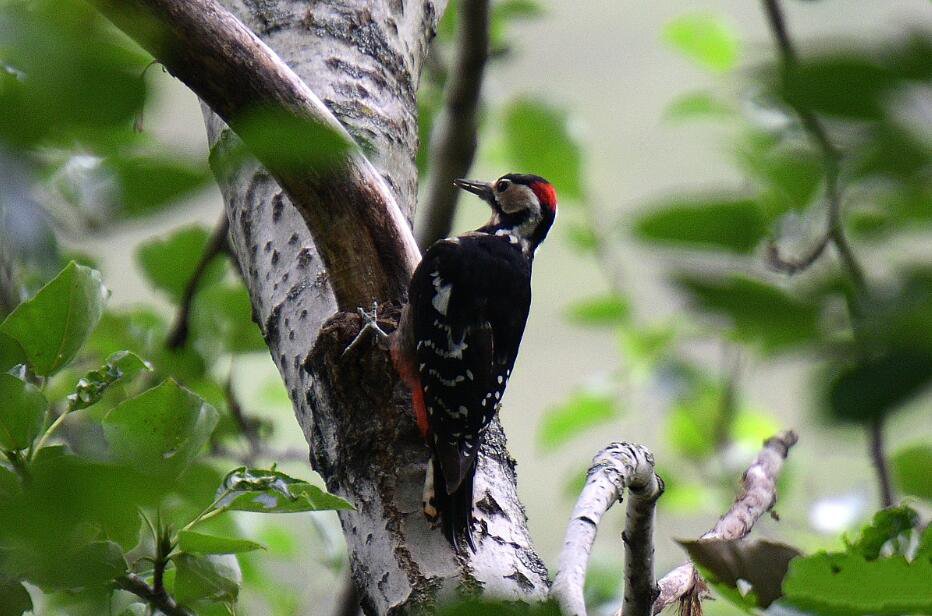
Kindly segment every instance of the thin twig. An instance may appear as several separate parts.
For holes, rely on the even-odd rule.
[[[747,536],[758,519],[773,508],[776,502],[776,480],[790,449],[797,443],[798,437],[794,431],[784,431],[766,440],[761,451],[743,475],[742,490],[727,513],[723,515],[711,530],[702,535],[700,539],[735,540]],[[653,605],[652,613],[656,614],[674,603],[679,603],[685,612],[694,609],[700,598],[708,591],[692,562],[676,568],[661,579],[658,583],[660,593]],[[632,616],[627,612],[620,612],[615,616]]]
[[[882,508],[892,507],[894,503],[894,496],[890,473],[884,451],[883,417],[875,417],[868,427],[868,436],[870,456],[877,474]]]
[[[167,616],[194,616],[194,612],[178,604],[170,594],[164,591],[156,592],[154,588],[148,585],[143,578],[131,572],[123,575],[115,580],[116,585],[120,588],[136,595]]]
[[[227,250],[229,225],[228,217],[223,213],[212,233],[197,264],[194,272],[184,290],[174,323],[166,339],[166,346],[172,350],[180,348],[186,344],[189,333],[189,320],[195,296],[204,275],[209,265],[214,258]]]
[[[821,149],[826,180],[828,226],[824,240],[826,244],[830,241],[837,251],[854,289],[854,297],[847,300],[854,336],[858,338],[858,322],[864,305],[870,293],[863,267],[857,259],[844,231],[841,216],[841,193],[838,167],[840,154],[831,141],[822,123],[810,110],[795,105],[793,106],[810,138]],[[797,64],[797,55],[793,46],[780,5],[778,0],[763,0],[769,24],[780,54],[784,79]],[[878,478],[882,504],[885,508],[893,503],[894,498],[891,480],[883,448],[883,417],[878,417],[867,427],[869,440],[871,444],[871,456]],[[807,266],[804,259],[800,264]],[[808,264],[815,261],[818,255]]]
[[[601,518],[615,503],[621,501],[626,486],[630,495],[624,534],[626,590],[624,598],[626,614],[649,615],[656,592],[653,576],[653,518],[656,501],[663,492],[663,482],[655,475],[653,456],[647,449],[639,445],[624,443],[612,443],[596,455],[589,470],[586,484],[579,497],[568,525],[551,594],[567,616],[586,616],[586,610],[583,591],[589,557]]]
[[[824,126],[817,116],[808,109],[791,103],[809,137],[822,153],[824,171],[826,179],[826,187],[828,227],[824,238],[802,259],[795,261],[781,259],[772,246],[771,262],[778,264],[786,264],[786,270],[799,271],[813,264],[823,252],[829,241],[834,245],[858,292],[862,293],[866,291],[866,279],[861,266],[855,257],[845,235],[841,221],[841,191],[839,183],[839,165],[840,153],[832,143]],[[795,68],[798,62],[797,55],[788,31],[784,17],[778,0],[763,0],[765,10],[770,28],[779,52],[784,81],[788,76],[789,72]]]
[[[427,197],[423,205],[425,214],[417,239],[422,251],[450,233],[459,192],[452,184],[453,179],[463,177],[472,165],[477,145],[478,122],[477,117],[484,70],[488,56],[489,44],[489,0],[465,0],[459,4],[459,29],[455,56],[444,93],[444,105],[435,123],[430,142],[430,156],[431,166],[427,189]]]

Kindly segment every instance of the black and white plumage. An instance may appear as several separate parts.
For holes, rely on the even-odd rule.
[[[436,242],[428,250],[412,277],[406,306],[393,349],[396,366],[411,390],[420,429],[432,450],[432,462],[425,488],[425,512],[430,518],[439,514],[444,533],[456,548],[461,537],[474,547],[471,529],[473,475],[484,432],[495,415],[514,366],[530,308],[531,296],[530,280],[534,252],[546,236],[556,217],[556,195],[551,185],[539,176],[509,174],[492,183],[457,180],[456,185],[480,196],[494,209],[490,223],[470,233]]]

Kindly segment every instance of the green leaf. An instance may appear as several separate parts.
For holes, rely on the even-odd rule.
[[[177,570],[174,583],[174,593],[178,602],[183,604],[200,599],[210,599],[214,601],[236,601],[242,579],[242,574],[235,556],[229,555],[212,555],[200,557],[182,553],[173,558]]]
[[[307,118],[300,118],[279,109],[256,109],[234,120],[233,125],[237,133],[247,145],[251,153],[268,167],[298,172],[311,168],[323,173],[341,162],[354,146],[347,136],[334,128]],[[357,113],[375,112],[360,98]]]
[[[247,552],[266,548],[262,544],[240,538],[222,537],[214,536],[181,529],[178,533],[179,546],[182,551],[203,554],[231,554]]]
[[[564,235],[572,246],[577,249],[584,252],[591,252],[598,248],[600,242],[599,238],[588,225],[586,225],[571,221],[568,221],[562,225],[564,231]]]
[[[903,493],[923,498],[928,500],[932,500],[932,451],[932,445],[922,443],[900,449],[892,457],[891,462],[895,481],[898,487]]]
[[[769,137],[751,133],[745,136],[744,143],[739,146],[738,161],[742,168],[761,185],[761,191],[757,198],[761,205],[766,217],[773,218],[790,210],[801,211],[811,205],[821,186],[824,175],[824,162],[821,156],[810,149],[798,147],[788,147],[778,142],[773,142]]]
[[[686,275],[680,275],[676,280],[679,286],[690,294],[697,308],[727,318],[730,322],[734,338],[755,345],[765,354],[781,352],[808,344],[817,339],[819,332],[819,306],[792,297],[780,289],[750,278],[735,276],[724,279],[716,279]]]
[[[747,254],[753,251],[767,233],[768,222],[757,203],[747,199],[698,197],[693,199],[673,201],[656,206],[638,220],[635,231],[640,238],[656,243],[677,245],[690,248],[724,250],[740,254]]]
[[[136,258],[150,284],[162,291],[166,292],[175,303],[179,303],[183,297],[185,288],[193,277],[210,237],[210,233],[203,227],[187,227],[176,231],[167,238],[155,238],[144,243],[138,248]],[[199,282],[200,288],[219,281],[223,275],[225,265],[223,259],[218,257],[211,261]]]
[[[722,389],[716,384],[710,382],[697,385],[696,390],[685,396],[674,405],[667,418],[665,429],[668,441],[677,453],[685,457],[695,459],[705,459],[715,453],[717,444],[716,439],[716,426],[720,424],[723,410]]]
[[[211,176],[206,166],[183,162],[177,157],[135,156],[117,156],[107,161],[114,170],[120,183],[123,211],[127,216],[137,216],[147,214],[166,205],[175,203],[181,198],[195,190],[203,187]]]
[[[923,351],[897,350],[858,363],[841,371],[829,384],[828,395],[829,408],[833,417],[847,421],[865,421],[884,416],[895,410],[928,388],[932,381],[932,355]]]
[[[40,555],[47,562],[42,562],[40,568],[30,571],[29,581],[48,591],[82,589],[105,586],[127,571],[128,567],[120,546],[112,541],[94,541],[53,556],[49,554]]]
[[[537,100],[525,98],[517,100],[509,106],[505,115],[503,126],[506,142],[508,157],[513,168],[543,176],[554,185],[559,196],[571,199],[583,198],[582,156],[579,145],[569,131],[567,114],[563,111]]]
[[[581,325],[598,326],[606,326],[619,324],[627,321],[630,311],[630,306],[626,299],[616,294],[610,294],[582,300],[571,305],[566,313],[570,320]]]
[[[50,376],[69,363],[93,331],[101,317],[108,292],[104,286],[99,272],[71,262],[52,280],[38,291],[34,297],[18,306],[0,325],[0,331],[16,340],[24,351],[33,370],[39,375]]]
[[[885,509],[876,513],[871,522],[862,529],[860,536],[856,541],[847,545],[848,552],[856,554],[868,561],[877,559],[880,555],[884,545],[911,531],[919,525],[919,517],[916,511],[907,506],[899,506]]]
[[[736,112],[733,108],[710,93],[705,91],[700,91],[681,95],[668,105],[664,112],[664,119],[675,121],[683,121],[703,119],[721,119],[733,117]]]
[[[48,404],[41,392],[34,386],[21,380],[10,374],[2,373],[0,377],[0,450],[19,450],[27,448],[39,434],[42,428],[43,420]]]
[[[253,310],[251,301],[245,286],[240,282],[233,284],[218,284],[202,289],[196,297],[191,316],[191,330],[197,338],[207,344],[212,342],[221,344],[224,350],[231,353],[268,352],[268,348],[258,326],[252,319]]]
[[[543,449],[552,450],[562,445],[582,433],[594,427],[612,421],[621,415],[615,397],[608,393],[581,390],[576,392],[563,405],[546,410],[538,432],[538,440]]]
[[[822,552],[808,557],[792,560],[783,588],[786,600],[794,606],[803,610],[829,616],[873,615],[932,614],[932,561],[926,558],[916,560],[911,563],[901,556],[868,561],[855,554],[830,554]]]
[[[3,333],[0,333],[0,372],[6,372],[17,365],[26,364],[28,360],[25,353],[19,343],[13,338]]]
[[[807,59],[787,72],[783,85],[783,96],[791,105],[816,112],[862,119],[878,119],[884,115],[885,98],[889,90],[897,85],[897,79],[887,70],[870,59],[853,54],[839,54]],[[838,96],[839,92],[844,92],[845,96]]]
[[[132,115],[144,103],[145,87],[139,76],[148,59],[137,47],[133,48],[85,4],[62,0],[61,2],[3,3],[4,32],[3,67],[0,77],[0,139],[17,146],[28,147],[39,144],[73,148],[80,142],[81,149],[112,148],[115,142],[125,142],[133,137],[127,127]]]
[[[275,470],[250,469],[243,466],[230,472],[224,480],[220,491],[229,491],[232,495],[222,504],[226,509],[267,513],[285,513],[311,511],[353,509],[352,504],[337,496],[326,492],[313,485]]]
[[[20,616],[26,612],[33,610],[33,604],[29,593],[20,581],[0,576],[0,616]]]
[[[100,401],[107,389],[122,378],[131,379],[142,370],[152,370],[151,366],[134,353],[127,351],[120,351],[111,355],[100,369],[89,372],[79,380],[75,387],[75,392],[67,396],[68,406],[68,412],[84,409]]]
[[[663,39],[686,57],[703,67],[716,72],[724,72],[733,68],[737,63],[739,52],[739,43],[737,35],[733,27],[721,17],[705,13],[682,15],[668,23],[663,29]]]
[[[781,587],[791,560],[801,555],[800,551],[789,545],[763,540],[729,540],[707,539],[701,540],[678,541],[696,565],[702,568],[707,580],[717,585],[721,584],[740,592],[738,606],[743,607],[748,603],[753,607],[766,608],[782,596]],[[750,592],[744,588],[739,588],[739,579],[750,585]],[[728,597],[733,598],[733,594],[729,592]]]
[[[104,435],[115,458],[147,474],[158,474],[163,473],[177,475],[184,471],[208,440],[218,420],[218,412],[198,397],[172,380],[167,381],[135,397],[125,401],[110,411],[103,420]]]

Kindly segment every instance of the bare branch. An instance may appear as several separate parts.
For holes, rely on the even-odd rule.
[[[284,112],[297,120],[322,126],[353,142],[346,130],[308,86],[267,46],[228,11],[212,0],[94,0],[94,4],[110,19],[142,45],[236,130],[245,113],[261,108]],[[319,252],[330,273],[330,281],[339,307],[344,310],[402,297],[419,253],[405,218],[384,181],[356,147],[342,161],[325,169],[307,165],[287,165],[268,156],[262,161],[289,196],[310,229]]]
[[[798,257],[788,257],[781,254],[776,242],[771,241],[768,247],[767,256],[769,265],[775,270],[792,275],[805,270],[811,266],[820,258],[824,251],[831,241],[831,234],[827,231],[819,238],[818,242],[803,255]]]
[[[868,426],[868,435],[870,457],[876,472],[878,481],[881,501],[881,506],[885,508],[893,506],[895,500],[890,473],[884,450],[883,417],[875,417]]]
[[[861,266],[854,255],[843,229],[841,218],[841,194],[838,165],[840,154],[832,143],[824,126],[817,116],[807,109],[797,105],[793,107],[809,137],[822,153],[824,171],[826,178],[827,209],[828,225],[825,238],[816,245],[807,256],[797,262],[789,261],[791,273],[804,269],[814,263],[822,253],[829,240],[835,247],[858,292],[863,294],[866,290],[866,279]],[[795,67],[798,61],[796,52],[791,41],[782,11],[778,0],[763,0],[765,10],[770,28],[778,48],[785,79],[787,73]],[[783,259],[772,259],[773,262],[779,263]],[[799,267],[791,268],[798,263]]]
[[[856,257],[844,231],[841,215],[841,194],[838,165],[840,154],[831,142],[827,132],[818,118],[810,110],[797,106],[793,106],[810,138],[821,149],[826,180],[826,190],[828,202],[826,235],[823,241],[812,250],[811,257],[803,259],[794,271],[804,269],[817,259],[829,242],[835,247],[855,292],[855,297],[847,303],[851,317],[854,336],[859,337],[857,321],[861,313],[864,300],[869,294],[868,283],[862,266]],[[883,449],[883,418],[877,418],[867,427],[871,458],[878,479],[881,502],[884,508],[893,504],[894,494],[887,464]],[[797,64],[797,56],[792,44],[782,11],[778,0],[763,0],[768,22],[779,52],[785,76]]]
[[[138,596],[167,616],[194,616],[193,612],[178,604],[172,596],[163,590],[158,592],[135,573],[129,572],[115,580],[116,585],[120,588]]]
[[[794,431],[784,431],[766,440],[761,451],[743,475],[741,491],[728,512],[722,516],[711,530],[702,535],[699,539],[735,540],[747,536],[758,519],[773,508],[776,502],[776,480],[790,449],[797,443],[798,437]],[[660,593],[653,605],[653,614],[657,614],[665,608],[678,602],[686,609],[691,608],[707,590],[705,585],[692,563],[687,563],[671,571],[658,582]],[[621,611],[617,616],[623,616]]]
[[[210,262],[218,255],[227,250],[228,240],[229,222],[225,211],[212,233],[191,278],[185,287],[178,309],[174,323],[166,339],[166,346],[170,349],[178,349],[186,344],[189,332],[189,321],[194,299],[198,288]]]
[[[583,590],[589,558],[601,518],[615,503],[621,501],[626,487],[631,497],[627,512],[626,527],[624,531],[626,570],[625,611],[629,614],[649,614],[656,592],[653,577],[653,521],[655,502],[663,492],[663,484],[654,472],[653,454],[641,446],[625,443],[612,443],[596,455],[588,472],[586,484],[578,499],[566,531],[564,545],[559,558],[558,570],[551,591],[551,596],[557,600],[564,614],[571,616],[586,616]]]
[[[485,65],[488,57],[489,39],[489,0],[466,0],[459,4],[459,28],[456,53],[444,93],[444,106],[437,119],[431,137],[430,147],[431,163],[426,200],[423,204],[424,216],[418,235],[418,243],[423,250],[450,233],[459,192],[452,184],[453,179],[465,176],[472,164],[476,149],[478,125],[477,114]]]

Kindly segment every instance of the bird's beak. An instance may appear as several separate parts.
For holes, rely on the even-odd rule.
[[[492,206],[495,202],[494,194],[491,183],[479,181],[463,179],[456,179],[452,181],[455,186],[478,196]]]

